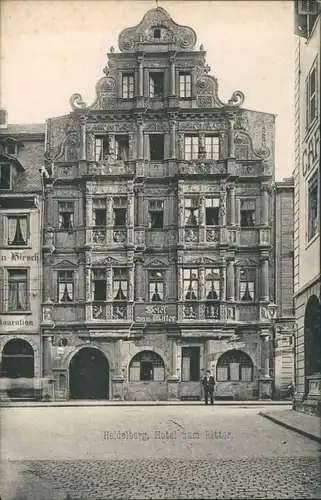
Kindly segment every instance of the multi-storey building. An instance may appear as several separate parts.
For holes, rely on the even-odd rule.
[[[120,52],[110,49],[105,75],[97,84],[95,102],[88,107],[78,93],[71,97],[71,113],[47,121],[46,155],[51,178],[45,180],[43,329],[45,374],[53,377],[54,399],[95,398],[156,399],[201,397],[200,377],[208,367],[216,373],[218,397],[254,398],[271,396],[273,344],[271,335],[275,314],[274,197],[274,115],[242,109],[244,95],[236,90],[226,104],[219,99],[217,79],[211,76],[204,47],[195,50],[196,34],[190,27],[177,25],[163,8],[147,11],[140,23],[121,32],[118,41]]]
[[[321,412],[321,345],[320,341],[321,321],[320,300],[321,294],[320,279],[320,90],[321,6],[320,1],[296,1],[295,6],[295,31],[297,38],[295,60],[295,146],[294,197],[294,229],[295,235],[294,258],[294,293],[295,313],[297,321],[296,356],[296,383],[297,391],[295,407],[308,412]]]
[[[35,389],[39,383],[42,373],[40,334],[41,294],[41,276],[42,272],[41,253],[42,204],[43,202],[40,170],[44,161],[45,124],[16,125],[7,123],[7,112],[1,109],[0,144],[0,313],[0,342],[2,375],[9,379],[24,378],[35,379]],[[14,389],[8,393],[12,397],[21,395],[20,389]],[[27,396],[26,390],[22,395]]]

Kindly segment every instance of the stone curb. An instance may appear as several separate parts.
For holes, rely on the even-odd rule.
[[[31,403],[27,402],[19,403],[1,403],[0,407],[5,408],[13,408],[52,407],[124,407],[147,406],[205,406],[204,401],[168,402],[150,402],[146,401],[136,402],[122,402],[90,403],[74,403],[70,404],[70,401],[60,403],[52,402],[47,402]],[[292,402],[264,401],[260,401],[250,402],[246,401],[242,402],[224,401],[215,402],[214,406],[245,407],[249,408],[259,406],[292,406]]]
[[[263,412],[259,412],[259,415],[270,420],[275,423],[283,427],[293,431],[301,435],[317,442],[321,444],[321,437],[317,436],[316,435],[306,431],[293,426],[268,414]]]

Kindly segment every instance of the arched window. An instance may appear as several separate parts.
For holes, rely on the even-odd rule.
[[[133,357],[130,363],[129,368],[129,381],[164,381],[165,375],[165,366],[163,360],[157,353],[150,351],[142,351]]]
[[[5,344],[2,354],[2,369],[6,376],[10,378],[30,378],[34,377],[34,352],[32,346],[26,341],[22,339],[12,339]]]
[[[224,353],[219,359],[217,365],[217,381],[253,381],[253,363],[251,359],[247,354],[242,351],[238,350],[232,350]]]

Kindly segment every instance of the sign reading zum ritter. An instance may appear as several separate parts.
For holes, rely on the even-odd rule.
[[[170,305],[152,305],[136,304],[136,321],[147,322],[158,322],[162,323],[175,322],[176,320],[176,307],[174,304]]]
[[[179,431],[175,430],[174,431],[162,430],[156,430],[149,432],[136,432],[129,429],[125,431],[107,430],[103,431],[103,440],[124,440],[122,441],[134,440],[147,441],[151,439],[163,441],[174,440],[200,440],[204,439],[209,440],[228,440],[233,439],[231,432],[225,432],[220,430],[212,429],[205,430],[201,432],[189,432],[184,429]]]

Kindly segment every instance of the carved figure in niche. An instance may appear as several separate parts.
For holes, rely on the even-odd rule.
[[[52,320],[52,307],[50,306],[44,306],[43,309],[43,321],[46,322],[51,322]]]
[[[185,239],[187,242],[190,241],[192,242],[197,240],[197,236],[196,232],[191,229],[187,229],[185,232]]]
[[[219,319],[219,306],[215,306],[212,304],[206,306],[206,314],[207,318],[212,319]]]
[[[117,318],[114,319],[123,319],[125,316],[125,308],[123,307],[116,306],[113,310],[113,316]]]
[[[94,231],[93,234],[93,242],[97,244],[101,244],[105,243],[105,232],[103,231]]]
[[[103,310],[102,306],[98,305],[93,305],[92,308],[92,314],[94,319],[102,318],[104,316],[103,311]]]
[[[268,319],[268,311],[267,307],[262,307],[261,310],[261,315],[262,319]]]
[[[213,229],[206,231],[206,240],[210,242],[218,241],[219,237],[219,236],[218,232]]]
[[[197,315],[194,309],[193,305],[187,305],[189,306],[185,306],[184,311],[184,317],[189,319],[193,319],[197,318]]]
[[[234,243],[236,240],[236,233],[233,231],[229,231],[229,241],[230,243]]]
[[[52,229],[50,228],[49,228],[45,231],[44,238],[44,244],[50,246],[54,246],[54,233]]]
[[[179,158],[182,159],[184,158],[184,134],[178,134],[178,142]]]
[[[114,242],[121,243],[125,242],[126,238],[126,236],[125,232],[121,231],[115,231],[113,237]]]
[[[227,310],[227,319],[231,319],[233,320],[235,315],[235,311],[234,308],[230,307],[228,307]]]

